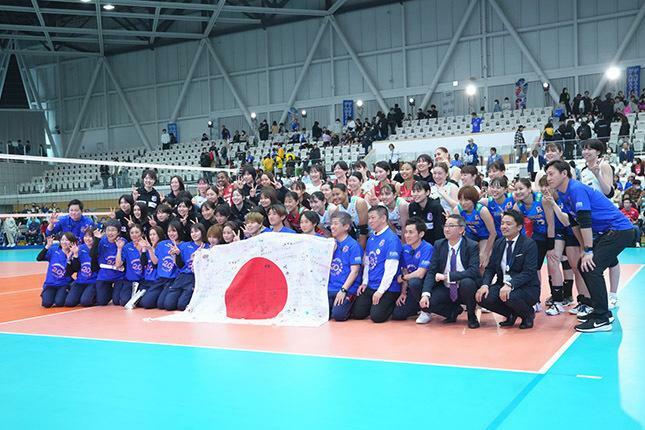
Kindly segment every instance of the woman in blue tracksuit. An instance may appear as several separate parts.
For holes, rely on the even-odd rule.
[[[72,260],[73,271],[77,273],[76,279],[72,284],[66,298],[65,303],[65,307],[75,307],[80,303],[81,297],[86,288],[90,285],[95,285],[99,269],[98,256],[98,246],[101,233],[93,227],[88,227],[83,234],[83,243],[75,250]]]
[[[195,285],[195,278],[193,270],[193,255],[197,250],[206,247],[205,243],[207,238],[206,231],[203,225],[197,223],[192,225],[190,232],[191,241],[181,243],[178,248],[180,252],[176,257],[176,264],[179,269],[179,272],[173,284],[170,286],[164,302],[164,308],[169,311],[176,310],[184,311],[192,297]]]
[[[120,223],[116,220],[109,220],[105,226],[105,236],[100,239],[98,247],[98,256],[99,268],[96,283],[85,288],[81,296],[81,306],[88,306],[96,305],[103,306],[107,305],[111,300],[115,283],[123,279],[124,271],[122,267],[116,266],[116,261],[120,259],[121,249],[117,246],[117,242],[126,240],[120,237]]]
[[[41,297],[43,307],[49,308],[54,305],[59,306],[63,306],[69,289],[72,282],[71,276],[73,272],[71,263],[72,255],[72,246],[76,245],[77,241],[75,235],[70,232],[67,232],[62,234],[59,245],[53,243],[53,236],[48,236],[46,245],[40,252],[37,257],[37,261],[48,261],[49,263]]]
[[[159,260],[156,254],[156,250],[159,243],[165,239],[164,230],[160,227],[150,227],[148,234],[148,240],[144,242],[141,252],[141,264],[144,269],[143,280],[138,289],[147,290],[138,303],[138,306],[147,309],[151,309],[156,307],[158,298],[163,288],[164,283],[164,279],[160,278],[157,269]]]
[[[113,296],[113,304],[122,306],[126,305],[132,296],[134,286],[139,284],[143,279],[143,272],[141,260],[142,236],[142,227],[138,224],[132,224],[129,228],[129,236],[132,241],[125,244],[118,242],[117,246],[122,248],[121,253],[121,259],[117,261],[117,266],[126,268],[124,278],[115,284]]]
[[[178,268],[176,263],[176,259],[180,252],[178,247],[181,243],[181,234],[183,227],[179,221],[174,219],[169,222],[167,229],[167,239],[160,242],[155,249],[156,256],[158,261],[157,266],[157,275],[162,288],[157,300],[156,307],[160,309],[165,309],[165,299],[178,274]]]

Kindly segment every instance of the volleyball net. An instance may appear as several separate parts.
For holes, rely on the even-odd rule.
[[[154,178],[154,187],[162,198],[171,191],[171,181],[188,191],[194,196],[198,193],[198,184],[203,177],[209,184],[216,185],[219,173],[224,173],[231,181],[235,180],[238,170],[213,167],[200,167],[199,154],[178,154],[167,151],[162,155],[149,154],[137,157],[125,156],[131,161],[116,161],[116,157],[105,157],[101,159],[44,157],[7,154],[0,154],[0,247],[14,241],[16,245],[39,244],[41,240],[36,233],[54,212],[65,213],[71,200],[78,199],[83,203],[83,213],[99,222],[109,216],[112,211],[119,209],[119,198],[124,195],[132,195],[134,190],[144,187],[144,174]]]

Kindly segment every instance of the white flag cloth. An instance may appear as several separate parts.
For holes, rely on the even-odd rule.
[[[195,290],[186,311],[157,319],[165,321],[202,322],[227,322],[249,324],[302,326],[319,326],[328,321],[329,309],[327,289],[331,262],[335,244],[335,240],[308,235],[281,233],[264,233],[254,238],[197,251],[193,258],[193,269],[195,273]]]

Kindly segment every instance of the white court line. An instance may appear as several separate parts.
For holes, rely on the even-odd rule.
[[[30,289],[20,290],[4,292],[0,292],[0,295],[4,295],[15,294],[24,292],[41,290],[43,288],[34,288]]]
[[[603,379],[602,376],[587,375],[579,374],[575,376],[578,378],[590,379],[594,379],[598,380]]]
[[[95,307],[86,307],[82,308],[73,309],[68,311],[48,314],[44,315],[37,316],[24,318],[10,321],[0,322],[0,326],[4,325],[9,324],[43,318],[54,316],[69,314],[70,313],[82,311],[97,308]]]
[[[68,339],[72,339],[140,344],[166,346],[186,348],[195,348],[230,351],[241,352],[248,352],[278,355],[299,356],[347,360],[355,360],[380,363],[408,364],[415,365],[455,368],[460,368],[477,370],[496,371],[532,374],[539,374],[539,372],[526,370],[500,368],[449,364],[429,362],[420,362],[400,360],[394,360],[349,356],[294,352],[265,350],[202,345],[185,345],[183,344],[128,340],[104,338],[98,338],[79,336],[70,336],[46,334],[14,332],[8,332],[0,331],[0,334],[15,335],[37,336]]]
[[[545,374],[553,365],[564,353],[578,338],[582,333],[575,331],[571,336],[556,352],[540,369],[538,373]],[[624,283],[622,288],[619,288],[619,292],[620,291],[629,285],[634,278],[636,277],[643,267],[641,264],[640,266]]]

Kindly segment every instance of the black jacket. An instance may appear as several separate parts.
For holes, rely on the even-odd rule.
[[[460,245],[459,256],[464,269],[460,272],[455,271],[449,273],[450,282],[457,282],[467,278],[475,280],[477,284],[480,278],[479,271],[479,248],[478,243],[464,236]],[[430,292],[436,286],[444,286],[444,282],[438,283],[434,280],[437,273],[445,273],[446,265],[450,248],[449,243],[447,239],[441,239],[435,243],[434,250],[424,281],[423,288],[423,292]]]
[[[537,259],[538,251],[536,243],[530,238],[520,234],[514,247],[513,252],[513,259],[509,269],[509,274],[511,278],[510,283],[513,289],[529,289],[531,293],[537,298],[540,293],[540,287],[539,280],[537,276]],[[492,285],[493,279],[496,275],[496,285],[503,285],[504,274],[501,267],[501,263],[503,256],[506,251],[506,239],[502,237],[496,240],[491,257],[483,275],[482,281],[482,285]]]

